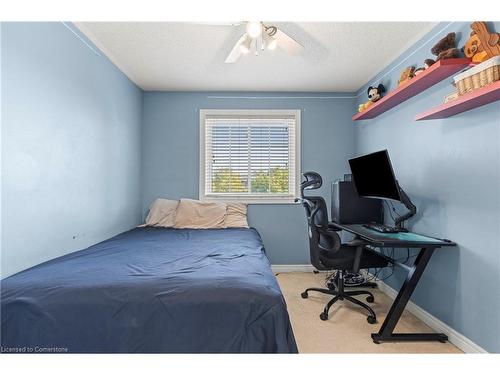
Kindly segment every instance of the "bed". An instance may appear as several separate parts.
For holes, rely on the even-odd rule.
[[[4,350],[14,352],[22,349],[37,352],[106,353],[296,353],[297,349],[284,299],[269,264],[260,236],[255,229],[216,229],[198,230],[143,227],[130,230],[86,249],[55,259],[6,278],[1,282],[1,343]]]

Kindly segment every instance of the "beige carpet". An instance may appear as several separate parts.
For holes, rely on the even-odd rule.
[[[369,305],[374,309],[377,316],[377,323],[372,325],[367,322],[365,310],[346,301],[340,301],[333,305],[330,312],[328,321],[320,321],[319,316],[331,296],[310,291],[308,299],[302,299],[299,294],[308,287],[324,287],[325,274],[301,273],[283,273],[277,275],[277,279],[284,294],[291,320],[294,333],[300,353],[463,353],[451,343],[430,342],[388,343],[374,344],[371,339],[370,334],[378,331],[392,302],[390,298],[376,289],[369,289],[375,295],[375,302]],[[430,328],[411,314],[405,311],[400,320],[395,332],[433,332]]]

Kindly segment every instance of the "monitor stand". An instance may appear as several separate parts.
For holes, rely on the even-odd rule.
[[[417,209],[416,207],[411,201],[409,197],[400,186],[398,182],[396,181],[398,188],[400,193],[401,201],[405,206],[408,210],[409,211],[405,214],[399,217],[395,220],[395,228],[402,232],[407,231],[404,226],[404,222],[415,215],[417,213]]]

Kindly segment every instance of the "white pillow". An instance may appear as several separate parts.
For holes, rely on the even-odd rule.
[[[230,228],[249,228],[247,220],[247,204],[241,203],[227,203],[227,211],[225,219],[225,227]]]
[[[171,200],[160,198],[154,201],[150,208],[146,221],[145,225],[148,226],[169,227],[173,227],[175,223],[176,210],[180,201],[175,200]]]
[[[176,212],[174,228],[208,229],[213,228],[225,228],[225,220],[227,207],[225,203],[211,202],[207,202],[189,199],[181,199]]]

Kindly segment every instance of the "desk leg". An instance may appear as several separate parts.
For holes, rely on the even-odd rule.
[[[423,273],[432,255],[434,248],[422,248],[417,256],[411,269],[408,274],[406,279],[391,307],[378,333],[371,335],[373,342],[377,344],[384,341],[439,341],[444,342],[448,340],[447,336],[441,333],[410,333],[394,334],[393,332],[403,312]]]

